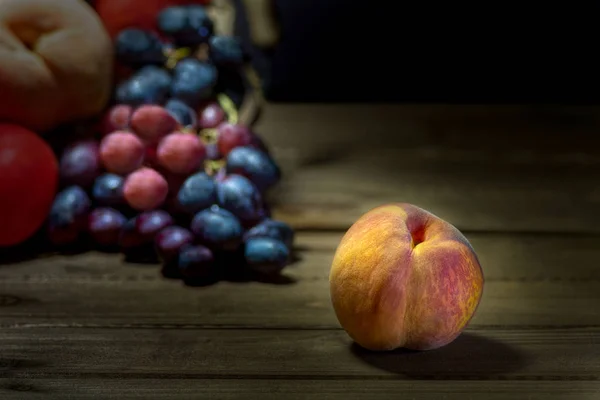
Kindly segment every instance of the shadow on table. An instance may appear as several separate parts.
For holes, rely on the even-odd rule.
[[[351,344],[351,353],[362,361],[382,370],[414,379],[429,380],[464,380],[488,378],[514,372],[523,368],[527,364],[524,356],[515,349],[504,343],[472,333],[465,332],[453,342],[439,349],[421,352],[401,349],[390,352],[374,352],[366,350],[355,343]]]

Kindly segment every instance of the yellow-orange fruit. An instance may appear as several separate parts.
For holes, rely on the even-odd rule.
[[[483,292],[484,278],[479,261],[472,246],[461,232],[454,226],[429,212],[410,204],[394,203],[378,207],[361,216],[344,235],[335,254],[330,273],[330,294],[335,313],[341,325],[355,342],[366,349],[378,351],[402,348],[417,350],[430,350],[446,345],[458,337],[472,318],[479,304]]]

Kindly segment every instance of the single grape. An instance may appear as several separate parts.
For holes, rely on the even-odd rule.
[[[52,205],[48,219],[48,232],[50,241],[59,245],[71,243],[77,240],[78,236],[86,227],[88,214],[91,206],[91,202],[85,191],[80,186],[69,186],[58,193]]]
[[[119,246],[125,251],[140,247],[144,244],[144,238],[137,229],[137,221],[138,217],[134,217],[127,220],[123,226],[120,233],[119,238]]]
[[[194,108],[198,107],[200,102],[209,98],[212,94],[218,78],[216,68],[212,65],[192,58],[188,58],[178,62],[174,69],[174,78],[171,87],[171,96],[185,103],[189,106]]]
[[[168,135],[161,140],[157,149],[157,157],[159,164],[169,171],[178,174],[189,174],[198,170],[203,163],[206,157],[206,150],[204,145],[197,135],[180,132],[175,132]]]
[[[163,9],[159,14],[157,20],[158,27],[162,33],[172,38],[177,45],[185,47],[193,47],[199,44],[206,42],[213,32],[213,24],[206,11],[203,6],[172,6]]]
[[[131,128],[139,137],[147,143],[156,143],[163,137],[175,130],[177,128],[178,124],[175,118],[164,107],[157,105],[143,105],[136,109],[131,118]]]
[[[181,127],[191,129],[197,129],[198,125],[198,119],[196,111],[183,102],[179,100],[175,99],[171,99],[166,103],[165,107],[168,112],[174,117]]]
[[[247,240],[244,249],[244,253],[247,264],[249,268],[257,272],[265,274],[275,274],[279,272],[285,267],[289,260],[290,256],[290,251],[286,245],[280,240],[267,237],[255,237]]]
[[[117,86],[115,98],[117,103],[128,105],[135,107],[145,104],[162,104],[167,100],[170,90],[172,79],[169,74],[164,71],[162,73],[158,72],[148,73],[153,70],[141,69],[134,75]]]
[[[93,140],[86,140],[72,144],[65,149],[60,160],[60,178],[62,183],[66,185],[77,185],[86,188],[90,187],[96,178],[100,174],[101,166],[99,152],[99,146],[97,142]]]
[[[184,278],[193,279],[199,279],[208,278],[212,276],[214,272],[215,260],[213,253],[210,249],[201,245],[197,245],[193,246],[186,246],[181,249],[178,256],[178,268],[179,272]]]
[[[283,222],[267,218],[249,230],[244,235],[244,240],[247,241],[253,238],[261,237],[265,237],[279,240],[285,244],[289,248],[291,248],[293,244],[295,234],[293,229],[287,224]]]
[[[241,66],[244,62],[245,55],[241,43],[237,38],[229,36],[215,35],[210,38],[208,42],[209,44],[209,52],[211,61],[216,65],[220,67],[236,67]]]
[[[169,226],[159,231],[155,238],[155,245],[157,253],[164,262],[169,262],[176,258],[182,248],[192,244],[194,240],[194,236],[189,230],[179,226]]]
[[[254,221],[260,217],[260,213],[262,206],[262,198],[260,193],[254,184],[246,178],[240,175],[229,175],[217,184],[217,193],[219,205],[230,212],[243,222]]]
[[[229,174],[238,174],[246,177],[252,181],[262,193],[279,182],[281,175],[280,169],[270,156],[263,152],[248,146],[233,149],[228,155],[226,159],[226,169]]]
[[[100,245],[109,246],[115,245],[118,243],[121,231],[127,220],[123,214],[112,208],[98,208],[91,212],[89,219],[88,231],[93,239]]]
[[[216,143],[211,143],[206,145],[206,156],[207,160],[213,160],[211,161],[219,160],[223,157],[222,156],[219,152],[219,151],[218,147]]]
[[[141,166],[144,160],[145,151],[145,147],[140,138],[131,132],[123,131],[116,131],[104,137],[101,142],[100,147],[100,158],[105,168],[110,172],[121,175],[130,173]]]
[[[250,144],[252,140],[252,134],[248,127],[240,124],[233,124],[226,122],[219,125],[217,143],[219,148],[219,152],[224,156],[228,156],[229,152],[238,147],[246,146]]]
[[[134,28],[128,28],[121,31],[117,36],[115,40],[115,56],[117,61],[122,64],[136,68],[151,64],[158,65],[164,64],[165,60],[165,56],[163,53],[163,45],[159,37],[152,32]]]
[[[125,199],[130,206],[135,209],[144,211],[156,208],[163,204],[168,194],[168,184],[164,177],[151,168],[143,167],[132,173],[126,178],[123,191]]]
[[[243,232],[243,228],[239,220],[230,212],[217,206],[211,206],[211,208],[202,211],[196,214],[192,220],[191,225],[191,230],[200,242],[212,248],[227,251],[232,251],[238,248],[241,244]]]
[[[149,79],[153,81],[161,88],[167,91],[172,82],[172,77],[170,73],[164,68],[159,66],[151,65],[147,65],[140,69],[136,72],[135,76],[140,76]]]
[[[160,210],[153,210],[142,213],[137,217],[136,224],[136,228],[145,243],[148,243],[154,241],[156,236],[161,230],[174,224],[174,220],[166,211]]]
[[[129,127],[130,119],[133,112],[133,108],[129,105],[125,104],[117,104],[109,109],[106,113],[103,120],[102,125],[102,135],[104,136],[111,133],[115,131],[120,131],[127,130]]]
[[[123,177],[112,173],[105,173],[97,178],[94,183],[92,190],[92,196],[96,201],[99,204],[103,206],[115,206],[122,205],[124,202],[123,192],[124,182],[125,181]]]
[[[212,103],[205,107],[200,114],[200,118],[199,125],[202,129],[209,129],[216,128],[226,120],[226,114],[223,109],[217,103]]]
[[[191,176],[184,182],[177,195],[177,199],[178,207],[185,212],[192,214],[194,214],[204,209],[209,207],[217,202],[217,189],[214,180],[204,172],[200,172]]]

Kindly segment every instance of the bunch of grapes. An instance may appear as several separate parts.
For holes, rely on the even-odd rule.
[[[114,102],[104,115],[96,137],[77,141],[65,148],[60,156],[61,188],[54,202],[48,221],[48,238],[55,246],[71,245],[86,236],[99,248],[116,249],[127,255],[151,255],[162,262],[165,270],[184,278],[207,278],[224,271],[217,271],[234,262],[245,270],[268,274],[280,272],[290,262],[294,233],[286,223],[272,219],[264,194],[281,179],[280,170],[261,138],[238,120],[236,104],[224,91],[245,62],[245,54],[236,38],[214,36],[212,23],[202,6],[169,6],[158,15],[159,33],[130,28],[123,31],[115,40],[117,64],[130,68],[130,75],[116,85]],[[230,87],[237,88],[235,78]]]

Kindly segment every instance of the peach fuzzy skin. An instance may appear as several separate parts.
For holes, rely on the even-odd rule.
[[[475,313],[482,295],[484,282],[483,272],[473,248],[461,232],[449,223],[422,209],[406,203],[383,205],[368,212],[356,221],[343,237],[335,253],[330,274],[330,294],[335,313],[341,325],[355,342],[366,349],[377,351],[392,350],[401,347],[414,350],[430,350],[444,346],[456,339],[465,328]]]
[[[100,112],[109,100],[112,82],[113,52],[112,43],[96,13],[82,0],[0,0],[0,120],[13,122],[35,131],[46,131],[73,120],[90,117]]]

